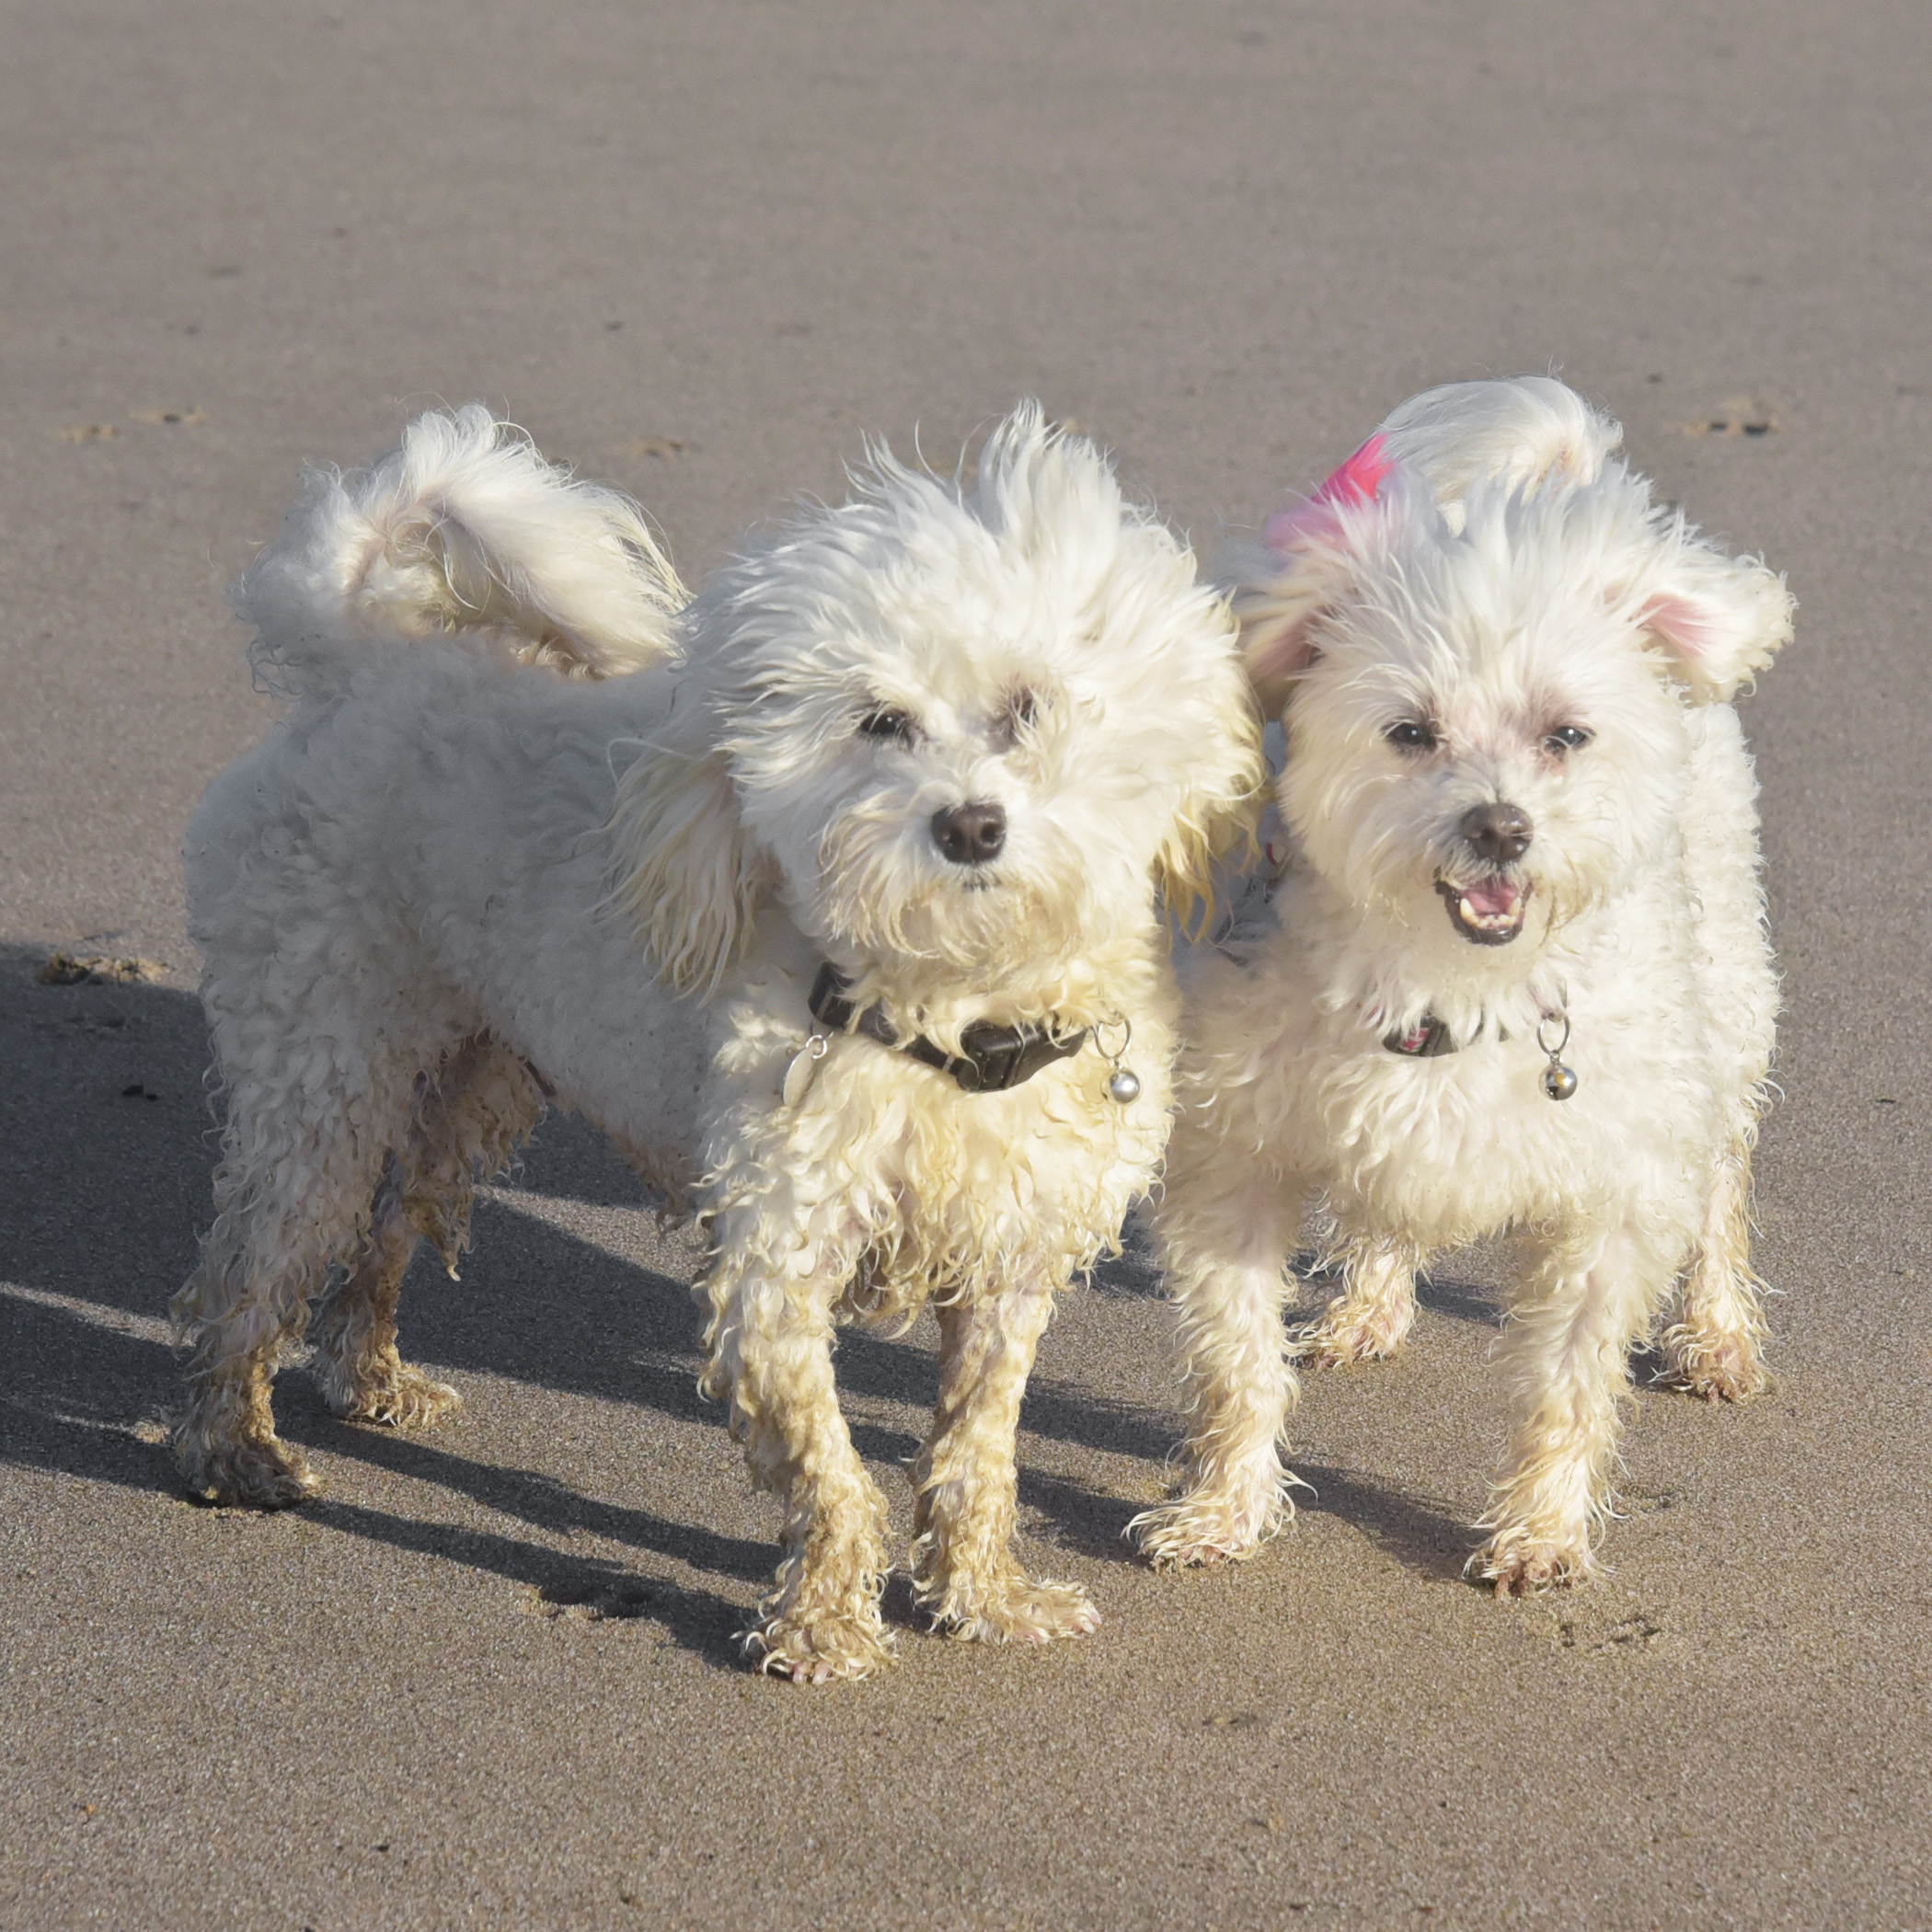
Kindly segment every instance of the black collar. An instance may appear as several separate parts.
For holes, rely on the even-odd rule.
[[[1408,1057],[1436,1057],[1455,1052],[1458,1049],[1446,1023],[1433,1014],[1425,1014],[1416,1025],[1407,1030],[1396,1029],[1384,1036],[1383,1045],[1389,1052]]]
[[[967,1093],[1005,1091],[1024,1082],[1051,1064],[1079,1052],[1087,1037],[1086,1028],[1068,1035],[1031,1027],[1000,1027],[985,1021],[973,1022],[961,1036],[962,1053],[953,1056],[923,1036],[903,1041],[877,1006],[858,1010],[844,995],[850,982],[830,961],[821,967],[808,1002],[812,1018],[831,1031],[861,1031],[875,1041],[949,1075]]]
[[[1385,1036],[1382,1043],[1388,1052],[1408,1057],[1438,1057],[1459,1052],[1461,1044],[1455,1040],[1446,1022],[1432,1013],[1425,1013],[1414,1026],[1407,1029],[1395,1029]],[[1498,1041],[1506,1042],[1511,1035],[1499,1022],[1494,1029]],[[1480,1038],[1487,1021],[1479,1021],[1475,1038]]]

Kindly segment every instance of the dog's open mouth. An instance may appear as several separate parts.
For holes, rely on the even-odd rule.
[[[1435,888],[1443,899],[1454,926],[1466,938],[1475,943],[1492,946],[1511,943],[1523,930],[1530,888],[1527,884],[1498,873],[1466,884],[1439,880]]]

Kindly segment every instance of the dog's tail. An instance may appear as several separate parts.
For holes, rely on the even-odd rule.
[[[1421,393],[1400,405],[1381,426],[1381,455],[1421,473],[1446,508],[1458,504],[1477,477],[1502,480],[1510,488],[1534,488],[1557,472],[1577,485],[1593,482],[1622,441],[1622,426],[1594,409],[1563,383],[1547,375],[1454,383]]]
[[[522,661],[582,679],[624,674],[666,660],[673,651],[673,620],[689,598],[637,504],[618,491],[582,482],[544,459],[524,433],[475,403],[453,412],[429,411],[408,424],[399,447],[362,471],[308,468],[300,498],[235,590],[236,608],[259,633],[253,659],[267,683],[303,696],[335,688],[368,641],[467,633]]]

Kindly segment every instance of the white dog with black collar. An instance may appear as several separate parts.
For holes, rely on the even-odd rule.
[[[782,1499],[784,1559],[752,1638],[766,1669],[806,1679],[866,1673],[892,1654],[878,1602],[888,1562],[883,1501],[855,1451],[833,1386],[834,1325],[938,1305],[941,1405],[918,1460],[914,1583],[938,1626],[978,1638],[1044,1639],[1089,1631],[1098,1615],[1081,1590],[1028,1577],[1012,1549],[1018,1401],[1053,1296],[1113,1243],[1127,1207],[1153,1183],[1167,1133],[1177,1005],[1160,895],[1187,900],[1249,816],[1261,782],[1258,724],[1226,601],[1201,584],[1187,546],[1122,496],[1102,455],[1027,407],[994,431],[970,488],[875,457],[848,503],[808,511],[736,559],[689,604],[634,505],[566,478],[481,408],[418,420],[392,457],[351,477],[322,471],[240,587],[263,670],[294,699],[285,724],[212,785],[189,833],[189,896],[227,1116],[215,1222],[174,1314],[193,1357],[176,1453],[193,1489],[230,1503],[298,1503],[316,1485],[269,1409],[274,1361],[318,1298],[316,1367],[341,1413],[396,1425],[431,1421],[457,1399],[397,1353],[397,1292],[420,1235],[454,1260],[477,1177],[500,1167],[551,1095],[602,1124],[642,1172],[707,1220],[705,1386],[726,1399],[754,1478]],[[836,1029],[808,1008],[826,965],[847,1005]]]

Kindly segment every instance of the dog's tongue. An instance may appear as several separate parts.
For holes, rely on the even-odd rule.
[[[1501,915],[1512,912],[1520,896],[1519,888],[1510,880],[1500,877],[1491,877],[1460,888],[1460,895],[1472,910],[1482,915]]]

